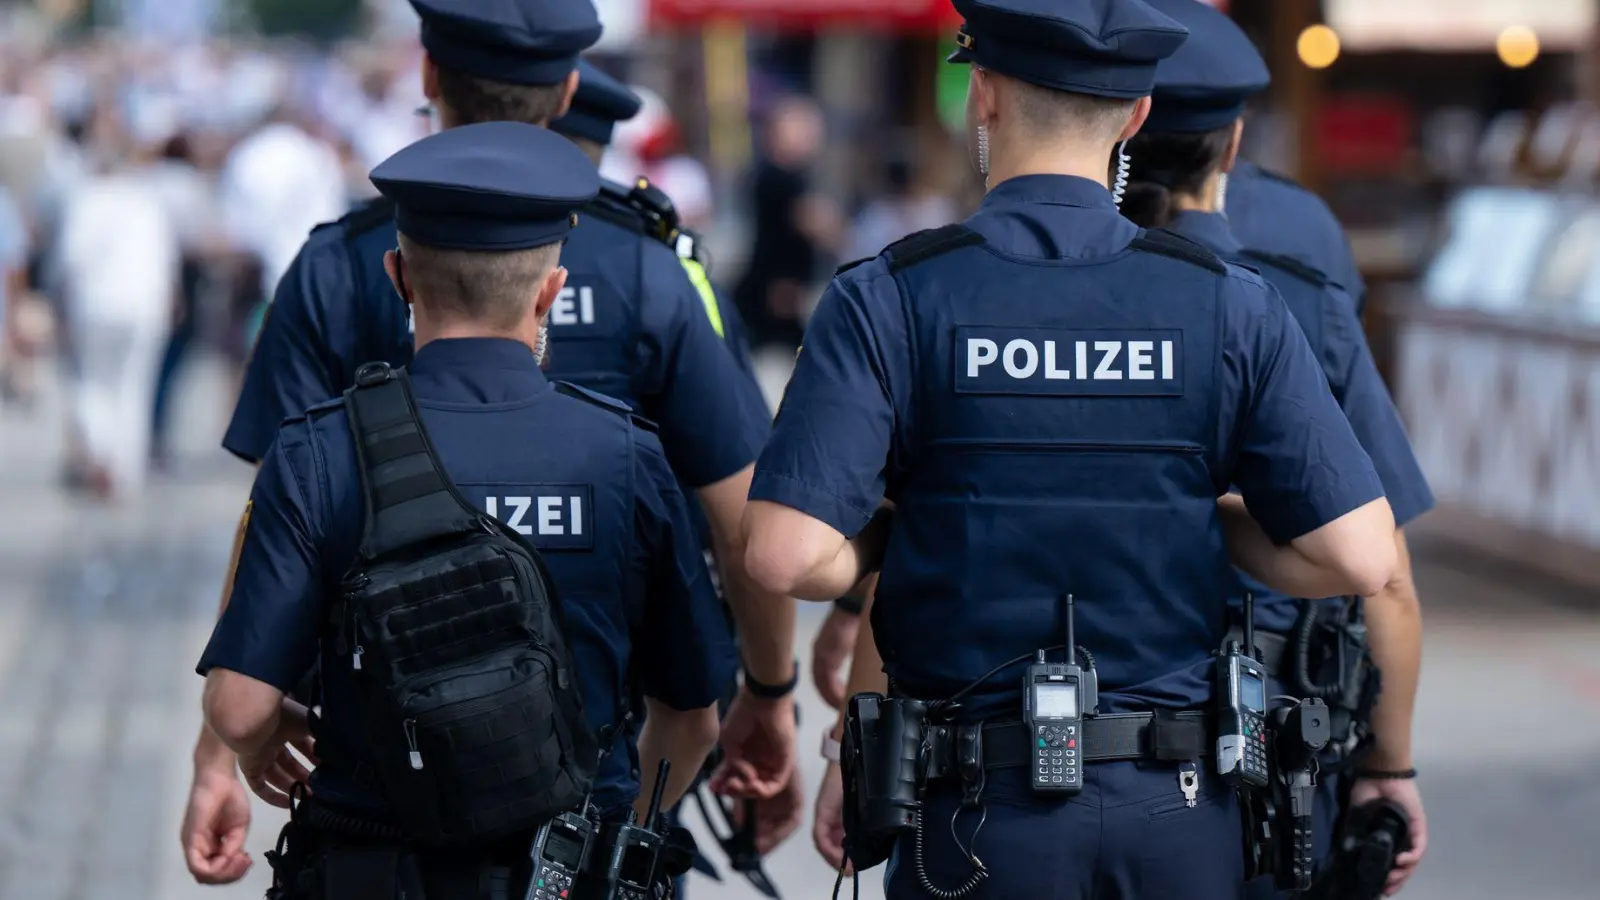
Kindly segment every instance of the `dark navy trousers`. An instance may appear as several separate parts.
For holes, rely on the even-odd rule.
[[[1241,817],[1234,790],[1202,763],[1196,807],[1188,807],[1180,788],[1176,763],[1114,762],[1087,766],[1083,793],[1066,800],[1042,797],[1029,790],[1025,768],[991,770],[983,795],[987,817],[974,843],[971,839],[981,811],[962,811],[952,834],[951,817],[959,808],[960,788],[948,780],[928,787],[924,810],[924,865],[930,881],[938,889],[954,889],[972,871],[962,847],[971,847],[990,875],[969,900],[1235,900],[1244,892],[1244,858]],[[913,836],[902,836],[885,874],[886,900],[931,900],[916,876]]]

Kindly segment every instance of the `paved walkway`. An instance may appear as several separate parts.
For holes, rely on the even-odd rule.
[[[262,855],[275,837],[282,813],[260,806],[251,842],[258,866],[243,884],[223,889],[197,887],[188,879],[176,848],[201,687],[191,668],[209,631],[234,521],[248,487],[248,469],[213,450],[226,400],[220,372],[203,369],[205,389],[191,392],[179,416],[189,468],[182,480],[157,481],[140,503],[112,511],[66,501],[55,486],[58,425],[49,402],[31,417],[0,409],[0,900],[190,900],[259,897],[267,882]],[[1426,677],[1418,724],[1418,755],[1433,828],[1433,850],[1422,874],[1404,896],[1418,900],[1595,900],[1600,858],[1593,848],[1600,791],[1600,599],[1516,579],[1423,549],[1418,573],[1429,615]],[[770,859],[770,871],[788,900],[826,897],[833,876],[810,847],[808,826]],[[822,764],[812,748],[828,714],[806,687],[801,757],[808,785],[815,785]],[[756,897],[741,879],[718,885],[698,878],[692,887],[697,900]],[[807,642],[823,610],[808,606],[801,629]],[[881,897],[874,874],[862,884],[863,897]]]

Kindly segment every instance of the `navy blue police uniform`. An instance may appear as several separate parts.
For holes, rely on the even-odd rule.
[[[717,302],[696,263],[680,261],[669,247],[647,234],[639,212],[615,199],[596,198],[563,250],[569,285],[551,312],[550,374],[624,400],[657,423],[674,469],[691,488],[713,483],[752,463],[766,436],[770,416],[753,375],[733,311]],[[251,360],[223,447],[250,462],[260,461],[282,420],[343,391],[362,362],[382,361],[399,367],[411,361],[412,343],[409,311],[382,271],[382,254],[396,245],[392,202],[381,196],[340,220],[315,230],[281,281]],[[493,2],[486,0],[413,0],[422,22],[423,46],[440,66],[507,84],[554,84],[582,65],[576,54],[598,39],[601,27],[588,0]],[[626,87],[585,66],[577,97],[562,127],[596,133],[595,123],[626,108]]]
[[[443,467],[463,496],[531,541],[541,552],[560,597],[588,716],[596,731],[612,725],[615,738],[595,780],[595,803],[614,818],[638,793],[637,761],[628,733],[614,728],[633,687],[676,709],[693,710],[714,704],[737,666],[710,579],[689,528],[687,509],[657,438],[626,404],[577,387],[549,381],[528,345],[500,338],[434,340],[418,350],[409,372],[420,413]],[[374,763],[356,720],[361,696],[349,663],[323,629],[343,576],[356,557],[364,516],[358,464],[343,403],[330,401],[285,424],[262,459],[231,596],[198,669],[226,668],[285,690],[319,662],[321,715],[312,721],[320,760],[311,782],[318,801],[371,819],[388,808],[371,775]],[[463,250],[510,250],[548,245],[567,236],[571,213],[595,194],[599,182],[593,167],[571,143],[533,125],[488,123],[446,131],[408,147],[373,171],[374,184],[396,203],[400,231],[417,244]],[[503,851],[526,855],[525,839]]]
[[[1411,447],[1399,415],[1375,365],[1354,304],[1346,290],[1314,266],[1294,257],[1247,248],[1235,233],[1232,206],[1227,214],[1181,211],[1167,227],[1229,261],[1256,269],[1280,294],[1311,345],[1331,391],[1378,474],[1399,527],[1430,510],[1435,500]],[[1192,0],[1147,0],[1190,30],[1186,43],[1158,67],[1152,110],[1143,134],[1205,134],[1231,125],[1242,117],[1247,101],[1270,83],[1267,66],[1246,34],[1225,14]],[[1278,593],[1239,572],[1240,583],[1233,600],[1237,611],[1245,592],[1254,593],[1256,630],[1283,638],[1293,631],[1303,600]],[[1320,775],[1314,827],[1317,859],[1327,859],[1339,810],[1337,773],[1326,768]],[[1344,616],[1342,599],[1324,603],[1330,618]],[[1252,886],[1267,897],[1273,893],[1269,879]]]
[[[1364,314],[1367,291],[1349,242],[1340,223],[1326,203],[1313,192],[1286,177],[1241,159],[1229,175],[1226,197],[1226,210],[1235,233],[1246,246],[1270,253],[1301,259],[1328,276],[1354,299],[1358,317]]]
[[[1381,484],[1328,392],[1311,350],[1276,292],[1255,276],[1182,239],[1142,232],[1120,215],[1104,185],[1066,175],[1026,175],[993,186],[979,211],[963,224],[913,236],[837,276],[817,308],[750,495],[797,509],[853,537],[885,497],[897,505],[872,616],[878,646],[895,691],[927,700],[945,699],[975,684],[961,701],[961,721],[1015,722],[1021,709],[1019,658],[1061,641],[1064,593],[1077,597],[1077,639],[1096,658],[1100,714],[1203,710],[1211,703],[1213,654],[1226,630],[1231,571],[1216,508],[1229,483],[1242,485],[1252,511],[1272,538],[1285,543],[1382,496]],[[886,873],[887,897],[923,898],[915,856],[933,885],[949,889],[970,874],[969,851],[989,874],[971,897],[1238,897],[1244,882],[1241,816],[1233,791],[1203,766],[1193,807],[1180,790],[1180,763],[1128,758],[1088,766],[1083,793],[1064,802],[1032,793],[1029,770],[993,769],[981,793],[987,817],[974,838],[975,812],[954,821],[963,791],[948,781],[932,781],[925,797],[923,852],[903,837]],[[1157,63],[1181,44],[1185,29],[1137,0],[957,0],[966,19],[956,59],[1042,86],[1116,99],[1149,96]]]

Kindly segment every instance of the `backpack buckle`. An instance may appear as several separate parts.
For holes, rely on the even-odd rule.
[[[379,361],[364,363],[355,371],[355,385],[362,388],[374,387],[385,383],[395,378],[395,373],[387,363]]]

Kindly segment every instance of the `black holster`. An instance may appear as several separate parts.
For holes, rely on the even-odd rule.
[[[1329,707],[1330,744],[1350,757],[1365,740],[1370,728],[1371,718],[1381,687],[1381,673],[1372,659],[1359,602],[1349,604],[1337,617],[1325,615],[1320,601],[1301,601],[1300,613],[1287,641],[1277,674],[1287,689],[1297,697],[1322,699]]]
[[[841,753],[841,769],[844,791],[843,821],[845,830],[844,851],[857,872],[865,871],[887,860],[899,835],[916,827],[920,811],[922,790],[925,779],[927,746],[924,737],[925,702],[907,699],[888,699],[878,694],[859,694],[851,698]]]

